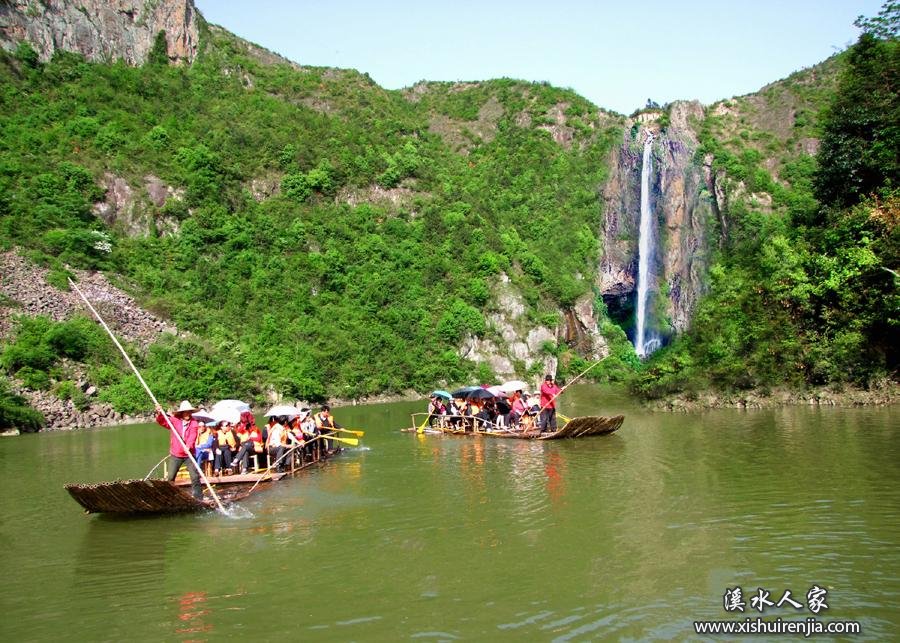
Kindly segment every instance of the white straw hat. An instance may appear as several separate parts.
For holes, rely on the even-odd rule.
[[[183,400],[180,405],[176,412],[178,413],[185,412],[193,412],[199,410],[192,405],[188,400]]]

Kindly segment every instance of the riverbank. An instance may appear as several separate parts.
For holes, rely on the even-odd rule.
[[[47,423],[41,431],[68,431],[85,428],[110,427],[126,424],[154,423],[154,413],[150,413],[130,415],[117,412],[110,405],[101,403],[91,404],[83,410],[77,409],[71,400],[60,400],[48,392],[17,389],[17,393],[26,395],[31,405],[43,414]],[[328,404],[334,408],[374,404],[412,401],[424,399],[422,395],[411,390],[405,393],[379,395],[358,399],[339,399],[329,400]],[[276,402],[258,403],[250,401],[251,407],[257,415]],[[296,401],[296,406],[304,405],[314,409],[320,408],[321,404]]]
[[[804,390],[781,388],[765,390],[757,389],[729,393],[710,391],[676,395],[645,403],[651,410],[673,412],[692,412],[720,408],[751,409],[760,409],[802,405],[851,407],[856,406],[880,406],[900,403],[900,384],[893,381],[885,381],[868,389],[846,386],[841,388],[821,387]]]

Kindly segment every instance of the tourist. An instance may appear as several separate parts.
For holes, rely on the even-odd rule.
[[[492,398],[488,398],[483,403],[479,411],[475,416],[482,429],[490,431],[493,428],[497,413],[495,400]]]
[[[213,460],[213,455],[215,440],[216,438],[215,433],[208,424],[203,423],[200,428],[196,441],[195,448],[195,459],[208,476],[210,472],[208,464]]]
[[[520,420],[526,413],[525,397],[523,391],[519,390],[514,393],[511,402],[511,408],[507,418],[507,425],[511,428],[516,428]]]
[[[233,426],[228,422],[223,421],[219,423],[216,434],[217,445],[215,453],[214,464],[214,472],[217,476],[222,475],[223,471],[227,475],[231,474],[232,461],[237,449],[238,439],[235,434]]]
[[[318,434],[315,420],[311,412],[311,409],[307,407],[300,408],[300,414],[298,417],[301,431],[305,440],[304,452],[306,456],[313,458],[314,454],[318,451],[319,445],[321,441],[315,438]]]
[[[437,423],[439,427],[444,425],[444,417],[447,411],[443,401],[439,396],[435,396],[430,399],[428,410],[428,424],[433,427]]]
[[[242,475],[247,474],[249,465],[249,459],[251,455],[257,455],[264,452],[263,439],[260,430],[255,424],[249,424],[244,422],[242,427],[237,434],[242,437],[240,446],[233,462],[235,467],[240,467],[240,472]]]
[[[288,448],[288,430],[285,426],[287,419],[283,417],[272,417],[269,424],[269,428],[266,445],[269,458],[269,468],[275,468],[280,472],[284,470],[284,456]]]
[[[185,399],[173,414],[167,416],[161,406],[156,405],[156,423],[170,430],[170,451],[168,481],[174,481],[181,466],[191,459],[187,449],[193,450],[199,430],[199,422],[190,415],[198,410]],[[192,494],[195,499],[202,500],[202,488],[199,469],[193,464],[189,462],[188,467],[191,483]]]
[[[464,416],[466,416],[466,431],[472,430],[477,431],[479,428],[479,424],[478,419],[481,412],[481,406],[477,400],[471,398],[466,400],[466,405],[464,409]]]
[[[540,423],[540,431],[544,432],[549,430],[556,431],[557,427],[556,416],[556,398],[560,394],[561,390],[555,382],[551,374],[547,374],[540,388],[540,406],[541,410]]]
[[[328,436],[334,433],[333,429],[338,429],[343,427],[336,423],[330,413],[330,408],[327,404],[322,406],[320,412],[315,415],[315,424],[319,433],[324,436]],[[336,442],[331,440],[326,440],[326,445],[329,450],[333,450],[337,448]]]

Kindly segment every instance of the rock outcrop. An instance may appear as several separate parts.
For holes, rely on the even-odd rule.
[[[152,415],[147,414],[135,416],[120,413],[114,410],[111,405],[92,400],[86,408],[80,409],[70,400],[61,400],[49,392],[14,386],[14,392],[26,398],[31,406],[40,412],[44,416],[46,423],[46,430],[69,430],[123,424],[137,422],[152,422]],[[79,383],[83,392],[90,398],[96,394],[96,388],[83,381]]]
[[[144,64],[152,50],[158,33],[165,32],[167,55],[172,62],[189,64],[196,58],[199,42],[198,15],[192,0],[164,0],[153,2],[142,0],[19,0],[0,1],[0,46],[9,51],[15,51],[21,41],[27,41],[35,49],[41,61],[47,62],[58,49],[82,54],[87,60],[95,62],[109,62],[121,59],[132,65]]]
[[[571,309],[563,311],[564,323],[558,335],[567,345],[573,348],[582,355],[593,361],[599,360],[609,354],[609,346],[604,336],[598,330],[598,320],[593,310],[594,296],[592,292],[578,299]]]
[[[134,188],[123,178],[107,171],[100,182],[104,189],[104,199],[94,204],[92,209],[93,213],[110,227],[128,236],[140,236],[150,234],[171,234],[178,231],[180,223],[176,218],[164,215],[163,207],[171,200],[184,201],[184,190],[167,185],[160,179],[152,175],[144,176],[143,190]]]
[[[620,303],[629,300],[636,288],[640,211],[640,184],[643,139],[639,134],[642,127],[654,133],[650,204],[656,223],[657,238],[656,255],[651,261],[651,273],[657,279],[650,292],[657,301],[650,309],[657,317],[649,322],[664,335],[682,332],[688,328],[693,312],[704,289],[710,251],[718,242],[719,218],[715,198],[716,194],[715,177],[708,168],[696,162],[695,155],[699,143],[693,125],[704,118],[703,107],[697,102],[676,102],[669,109],[669,125],[663,129],[656,121],[641,125],[629,122],[629,128],[623,132],[623,142],[611,162],[612,173],[603,193],[604,206],[603,247],[598,278],[600,291],[606,300]],[[709,238],[711,229],[716,238]]]
[[[13,251],[0,253],[0,295],[4,299],[0,309],[0,338],[6,340],[12,328],[14,315],[47,316],[56,321],[62,321],[76,314],[85,314],[85,307],[77,293],[62,291],[47,282],[48,270],[31,264]],[[130,296],[114,286],[101,274],[74,269],[80,288],[120,339],[137,343],[144,349],[165,333],[178,334],[175,327],[138,306]],[[110,405],[94,400],[97,389],[87,378],[83,370],[74,364],[68,364],[63,369],[79,387],[89,401],[85,408],[79,410],[71,400],[62,400],[48,392],[25,388],[17,380],[12,381],[14,392],[26,398],[30,405],[42,413],[50,430],[81,428],[137,421],[147,421],[146,417],[134,418],[115,412]]]
[[[480,363],[486,363],[499,379],[511,379],[518,376],[516,369],[517,364],[527,370],[537,363],[541,363],[541,371],[555,373],[558,360],[555,355],[545,353],[541,348],[548,342],[555,346],[557,339],[556,330],[543,326],[532,326],[526,323],[526,308],[525,301],[506,275],[501,275],[493,287],[493,312],[486,315],[488,338],[469,336],[464,339],[460,351],[462,357]]]
[[[77,293],[59,290],[47,282],[48,269],[31,264],[13,251],[0,253],[0,292],[8,301],[7,305],[0,306],[0,337],[6,337],[10,329],[12,316],[18,314],[34,316],[44,315],[58,322],[77,314],[86,314],[85,307]],[[77,277],[79,287],[119,337],[146,347],[158,339],[162,333],[178,334],[176,328],[137,305],[133,298],[111,284],[102,274],[73,269]]]

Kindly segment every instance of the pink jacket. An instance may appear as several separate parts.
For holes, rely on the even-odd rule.
[[[169,419],[176,430],[188,447],[193,450],[199,430],[199,422],[193,418],[186,423],[176,417],[169,415]],[[156,422],[170,431],[170,454],[175,457],[187,458],[187,454],[174,433],[172,433],[167,422],[164,414],[158,413],[156,418]]]
[[[560,389],[556,384],[545,381],[541,384],[540,391],[541,408],[550,409],[555,408],[555,396],[559,395]]]

